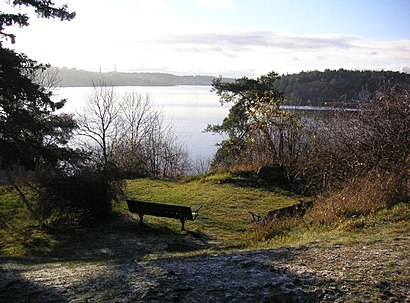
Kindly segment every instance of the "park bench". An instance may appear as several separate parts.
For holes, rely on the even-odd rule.
[[[199,210],[202,208],[202,204],[193,212],[190,207],[149,202],[133,200],[126,200],[128,208],[131,213],[137,213],[140,218],[140,224],[143,225],[143,219],[144,215],[150,215],[154,216],[172,218],[179,219],[182,225],[182,230],[184,230],[184,225],[186,220],[195,220],[198,215]]]

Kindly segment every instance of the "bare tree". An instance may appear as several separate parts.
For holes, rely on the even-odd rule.
[[[150,116],[148,131],[143,139],[143,147],[142,151],[145,160],[144,164],[149,175],[154,176],[160,176],[165,177],[183,175],[187,173],[188,169],[188,153],[183,146],[179,144],[173,127],[165,123],[165,116],[160,112],[156,112],[155,114]]]
[[[334,111],[312,121],[310,125],[305,125],[303,130],[302,143],[304,147],[300,151],[299,157],[291,168],[295,181],[299,181],[306,188],[314,192],[321,192],[325,190],[330,190],[352,179],[364,176],[370,172],[375,172],[393,175],[401,180],[409,180],[408,172],[410,155],[410,93],[408,85],[403,87],[393,87],[379,94],[378,98],[361,102],[357,110],[353,111]],[[399,189],[402,185],[398,185],[397,192]],[[401,181],[404,184],[409,181]]]
[[[164,113],[156,107],[148,95],[144,96],[136,92],[128,92],[120,97],[116,95],[114,87],[108,85],[104,82],[100,82],[98,86],[94,84],[92,92],[82,113],[78,114],[78,122],[80,129],[79,134],[86,139],[82,141],[88,150],[104,163],[113,162],[126,176],[172,176],[185,174],[188,166],[188,155],[183,146],[177,143],[177,139],[173,128],[166,124]]]
[[[92,89],[86,105],[81,113],[77,113],[77,121],[79,128],[78,135],[84,137],[83,143],[90,149],[100,151],[98,156],[104,164],[111,160],[113,151],[118,137],[118,128],[120,109],[118,98],[114,90],[114,87],[101,80],[98,84],[93,83]]]
[[[191,161],[191,167],[190,169],[191,173],[196,174],[204,174],[208,173],[211,169],[211,165],[212,159],[209,157],[197,157],[197,158]]]
[[[56,68],[50,67],[48,67],[44,69],[39,69],[34,72],[31,76],[31,80],[35,83],[39,85],[40,85],[40,87],[44,88],[46,93],[52,92],[56,89],[58,89],[62,79],[61,78],[59,74],[59,70]]]
[[[143,151],[144,141],[150,131],[153,116],[158,115],[149,96],[150,95],[143,96],[135,92],[126,92],[121,98],[120,105],[120,117],[118,125],[119,135],[117,144],[115,148],[114,155],[115,161],[122,171],[130,175],[142,175],[146,174],[144,164],[145,161]]]

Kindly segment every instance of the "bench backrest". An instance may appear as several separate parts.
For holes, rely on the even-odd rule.
[[[164,217],[180,219],[191,220],[195,219],[192,212],[191,208],[186,206],[181,206],[165,204],[149,202],[133,200],[126,200],[130,212],[137,213],[140,215],[150,215]]]

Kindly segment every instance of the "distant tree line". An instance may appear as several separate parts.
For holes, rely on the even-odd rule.
[[[118,86],[166,86],[189,85],[211,85],[212,81],[215,77],[211,76],[194,75],[182,76],[175,75],[168,73],[159,73],[137,72],[96,72],[74,69],[76,68],[57,68],[53,67],[51,71],[58,74],[60,78],[60,85],[64,87],[89,87],[92,83],[97,81],[102,78],[106,79],[110,82]]]
[[[410,83],[410,74],[390,71],[355,71],[342,69],[336,70],[331,70],[327,69],[323,72],[317,71],[302,72],[295,74],[291,74],[283,75],[275,81],[274,87],[283,93],[286,100],[286,104],[295,105],[334,106],[344,104],[350,106],[356,106],[359,100],[374,99],[377,93],[386,89],[391,86],[406,83]]]
[[[367,70],[363,71],[339,69],[340,70],[331,70],[327,69],[324,71],[311,71],[292,74],[284,74],[276,79],[274,86],[277,90],[283,93],[287,105],[295,105],[334,106],[342,105],[356,106],[358,101],[366,99],[374,98],[377,92],[384,89],[392,85],[402,84],[406,82],[410,84],[410,74],[390,71],[373,71]],[[103,73],[80,70],[73,68],[53,68],[49,70],[54,77],[57,74],[60,79],[60,85],[65,87],[88,86],[102,78],[107,79],[112,83],[119,86],[165,86],[188,85],[212,85],[213,76],[179,76],[167,73],[121,72],[103,72]],[[231,83],[235,80],[231,78],[223,78],[224,82]]]

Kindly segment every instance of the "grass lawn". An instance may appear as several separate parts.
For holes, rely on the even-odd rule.
[[[190,221],[185,222],[187,230],[205,233],[215,241],[219,242],[226,246],[244,246],[249,235],[249,231],[253,228],[249,211],[264,215],[271,210],[291,205],[297,203],[302,197],[281,189],[250,186],[246,181],[240,178],[226,180],[223,176],[195,180],[195,179],[183,181],[179,180],[154,180],[150,179],[128,180],[127,185],[127,197],[140,200],[189,206],[194,210],[198,205],[203,205],[198,217],[194,222]],[[165,225],[176,230],[180,229],[180,221],[172,219],[152,217],[148,216],[144,221],[151,225]]]

